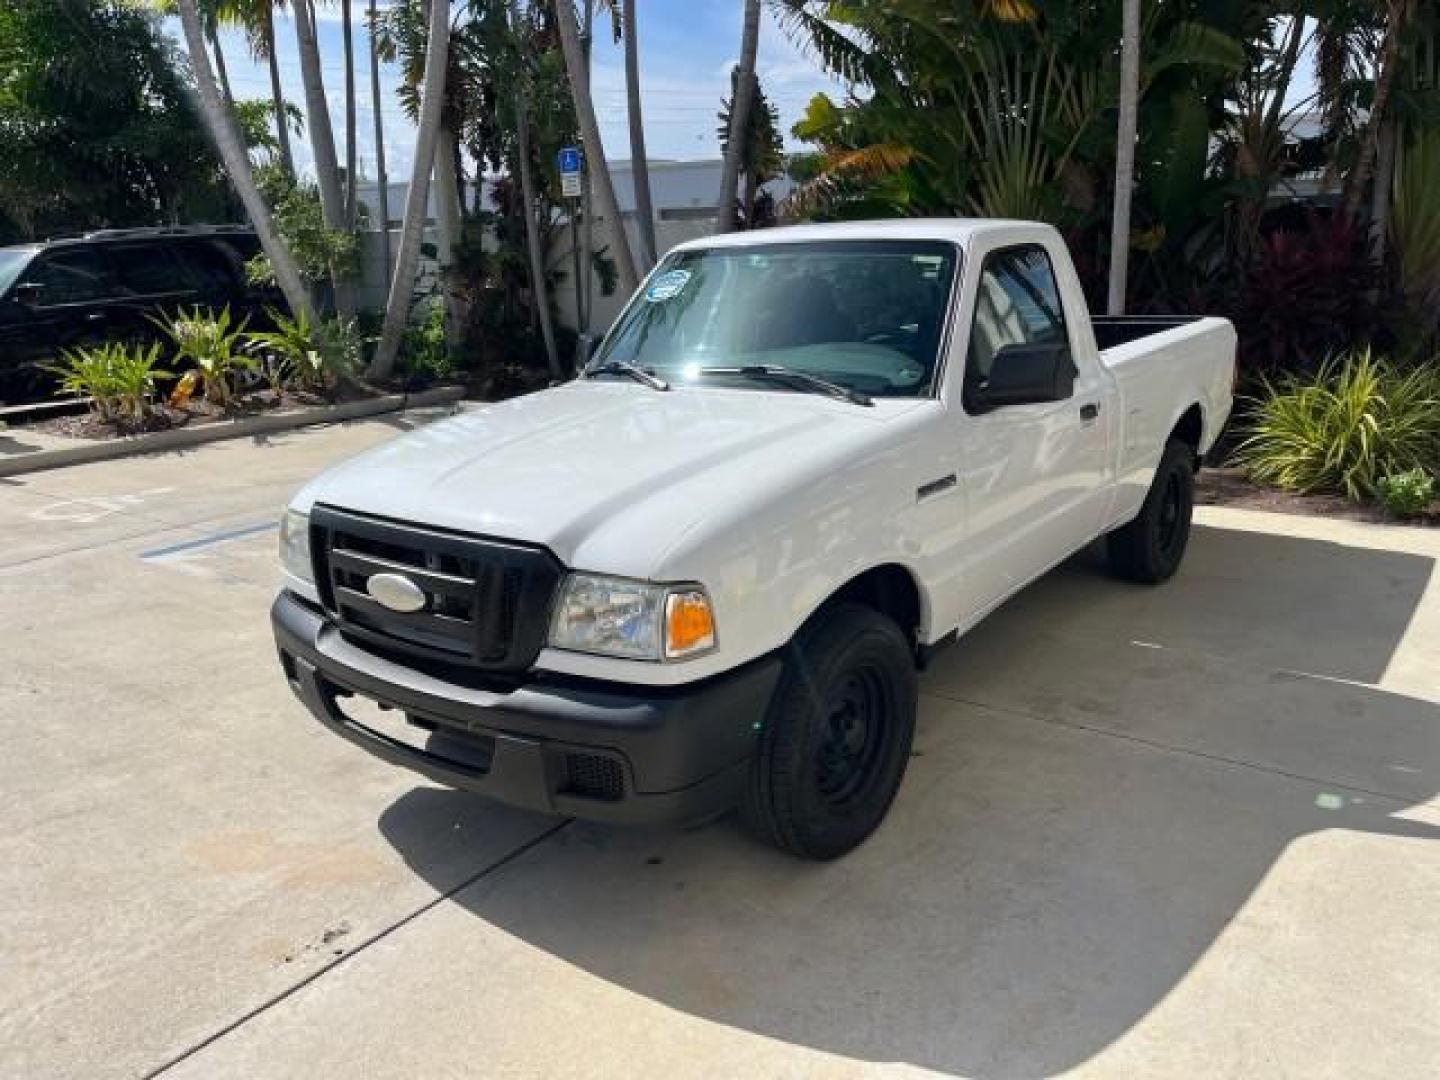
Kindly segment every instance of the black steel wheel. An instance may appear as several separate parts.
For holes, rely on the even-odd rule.
[[[903,778],[913,739],[916,704],[916,673],[909,642],[894,621],[866,606],[846,603],[827,608],[797,635],[767,715],[742,806],[742,819],[755,835],[800,857],[826,860],[845,854],[867,838],[885,817]]]
[[[1139,515],[1131,522],[1107,535],[1107,549],[1112,569],[1119,576],[1145,584],[1157,584],[1173,576],[1181,564],[1188,542],[1193,511],[1195,458],[1192,447],[1172,439],[1167,445]]]

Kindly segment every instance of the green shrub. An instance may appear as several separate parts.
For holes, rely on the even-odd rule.
[[[1416,468],[1405,472],[1382,477],[1378,485],[1379,495],[1388,512],[1397,517],[1406,518],[1415,516],[1426,510],[1435,497],[1436,491],[1435,479],[1424,469]]]
[[[408,327],[402,339],[399,361],[400,370],[410,375],[424,375],[436,378],[444,378],[453,374],[455,367],[447,339],[445,302],[442,297],[436,296],[430,299],[424,319],[419,323]]]
[[[259,360],[274,390],[291,387],[315,393],[328,393],[339,379],[355,370],[358,361],[351,354],[359,349],[349,347],[346,336],[338,327],[338,320],[315,326],[303,311],[289,318],[272,308],[267,312],[275,328],[271,331],[258,331],[247,334],[246,349]]]
[[[1373,357],[1367,350],[1343,359],[1328,359],[1313,376],[1291,376],[1263,384],[1263,394],[1249,402],[1249,415],[1235,459],[1254,481],[1298,492],[1336,492],[1358,502],[1378,494],[1380,478],[1432,466],[1440,457],[1440,375],[1432,368],[1402,372]]]
[[[191,362],[203,383],[203,393],[206,400],[218,408],[229,408],[238,389],[237,380],[241,372],[257,370],[257,360],[242,348],[246,321],[234,325],[228,305],[218,313],[197,306],[188,312],[181,308],[173,319],[155,321],[174,343],[177,360]]]
[[[154,343],[147,349],[126,344],[112,343],[104,345],[65,350],[60,363],[48,366],[59,378],[62,392],[92,398],[92,410],[104,421],[140,427],[153,415],[155,394],[159,380],[170,378],[170,373],[159,365],[160,345]]]

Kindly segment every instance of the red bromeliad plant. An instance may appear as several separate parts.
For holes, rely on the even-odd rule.
[[[1263,236],[1250,265],[1243,276],[1232,314],[1240,337],[1240,366],[1244,374],[1285,371],[1314,371],[1331,353],[1375,342],[1383,327],[1377,295],[1380,276],[1363,229],[1343,218],[1312,216],[1302,230],[1278,230]]]

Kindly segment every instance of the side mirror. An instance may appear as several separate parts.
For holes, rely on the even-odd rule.
[[[42,284],[30,282],[22,282],[16,285],[12,295],[15,301],[27,309],[38,306],[44,289]]]
[[[981,412],[1013,405],[1059,401],[1072,397],[1076,370],[1068,343],[1030,345],[1014,344],[1004,346],[997,351],[992,360],[990,377],[972,388],[969,404]]]

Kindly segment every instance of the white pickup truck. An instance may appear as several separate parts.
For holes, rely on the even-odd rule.
[[[670,251],[630,302],[579,379],[539,393],[470,411],[397,438],[319,476],[294,498],[281,524],[284,587],[271,612],[282,665],[292,688],[322,723],[378,755],[443,783],[528,808],[610,822],[697,821],[737,806],[760,837],[804,858],[836,858],[879,826],[903,778],[914,732],[918,668],[1016,591],[1101,535],[1117,572],[1134,581],[1157,584],[1176,572],[1187,544],[1195,472],[1230,412],[1235,333],[1224,319],[1091,318],[1065,246],[1052,227],[990,220],[912,220],[784,228],[697,240]]]

